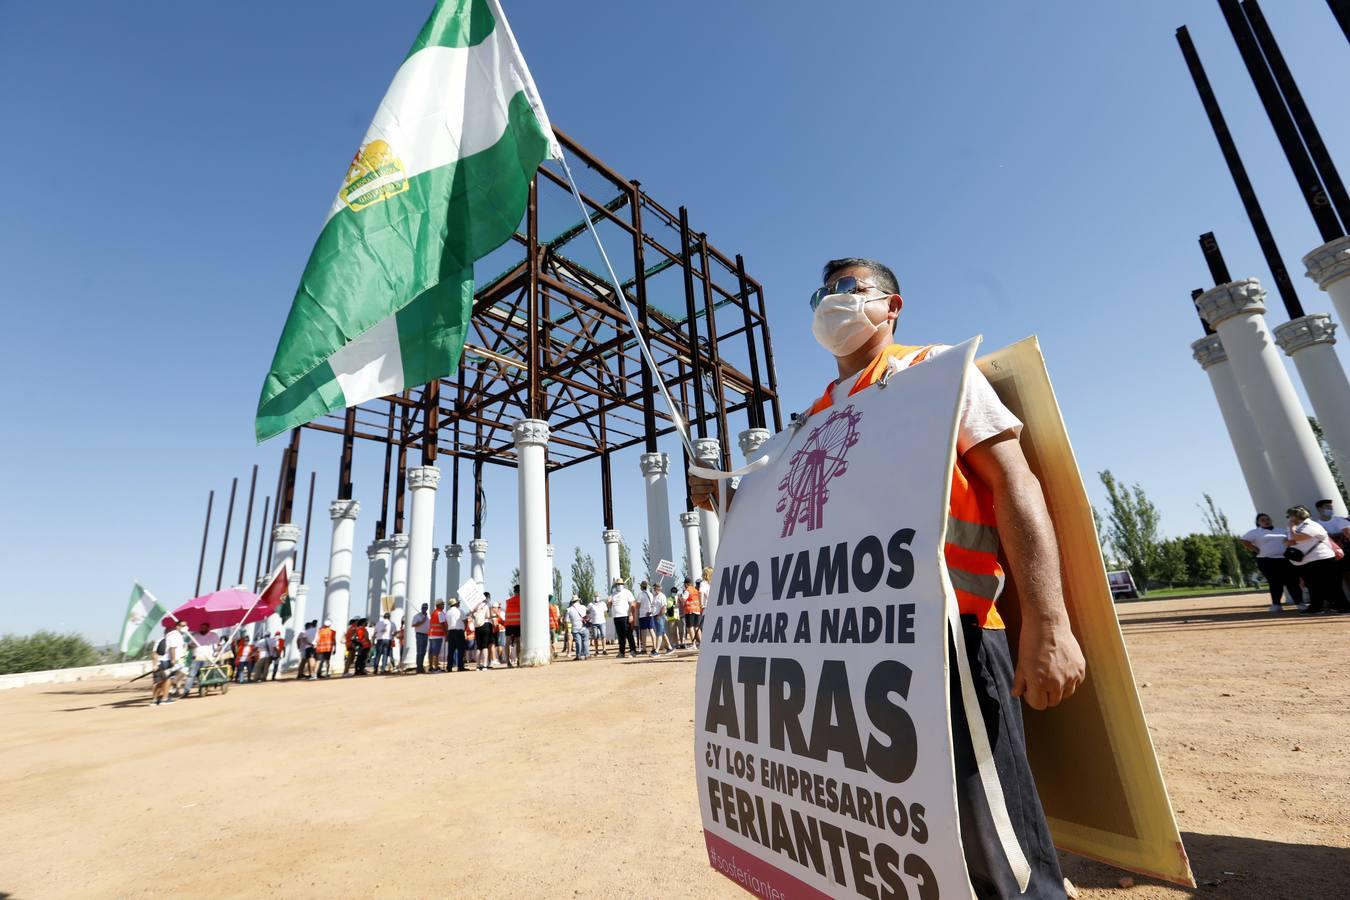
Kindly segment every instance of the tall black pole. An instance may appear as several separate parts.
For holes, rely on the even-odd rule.
[[[1249,24],[1238,5],[1238,0],[1217,0],[1247,69],[1312,216],[1324,241],[1330,241],[1344,234],[1335,212],[1332,208],[1321,180],[1299,136],[1297,129],[1258,46]]]
[[[1242,161],[1187,29],[1183,26],[1177,30],[1176,37],[1191,74],[1201,101],[1272,276],[1278,292],[1292,319],[1302,315],[1302,307]]]
[[[310,538],[315,487],[315,472],[312,471],[309,486],[306,518],[303,539],[303,547],[300,571],[300,583],[304,583],[307,566],[307,552]]]
[[[1199,245],[1216,287],[1233,281],[1213,232],[1207,232],[1199,236]]]
[[[700,438],[707,437],[706,414],[703,393],[703,376],[701,356],[698,340],[697,312],[695,295],[692,256],[692,244],[686,207],[679,207],[679,222],[681,242],[681,262],[686,303],[686,325],[690,350],[691,377],[694,400],[696,435]]]
[[[345,413],[342,445],[341,450],[337,498],[343,500],[352,498],[352,467],[355,425],[356,421],[356,407],[348,407]]]
[[[268,529],[271,497],[267,496],[264,503],[258,538],[258,548],[255,566],[255,576],[254,583],[255,587],[261,575],[264,553],[264,545],[269,528]]]
[[[1340,220],[1343,232],[1350,224],[1350,198],[1279,47],[1267,23],[1257,0],[1244,0],[1242,7],[1279,90],[1282,95],[1314,165],[1326,189],[1329,201]]]
[[[743,257],[738,253],[735,259],[738,284],[738,294],[742,308],[743,326],[747,343],[752,388],[747,411],[750,427],[764,427],[763,399],[758,354],[754,338],[752,316],[750,308],[750,295]]]
[[[375,536],[376,540],[382,540],[386,538],[389,490],[391,469],[394,428],[395,404],[390,401],[385,451],[383,483],[382,490],[380,516],[376,523]]]
[[[1328,4],[1333,14],[1345,35],[1348,41],[1350,41],[1350,0],[1328,0]]]
[[[210,490],[208,497],[208,504],[199,559],[199,566],[196,579],[196,585],[194,591],[194,597],[200,596],[200,586],[204,565],[204,557],[206,549],[214,496],[214,491]]]
[[[238,478],[233,478],[227,509],[227,519],[225,525],[219,564],[216,591],[220,590],[223,582],[223,573],[232,523],[232,512],[237,490]]]
[[[243,584],[249,537],[251,530],[251,520],[254,503],[258,469],[258,465],[253,464],[245,520],[244,532],[241,542],[241,555],[237,583]]]

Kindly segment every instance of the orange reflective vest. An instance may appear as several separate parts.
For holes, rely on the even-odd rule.
[[[684,604],[684,610],[685,614],[700,614],[702,611],[702,596],[697,588],[692,587],[686,592]]]
[[[317,653],[328,653],[333,651],[336,640],[336,632],[330,627],[325,626],[318,631],[315,648]]]
[[[560,617],[557,606],[550,604],[549,611],[550,631],[557,631],[559,627]]]
[[[445,616],[441,610],[437,609],[431,612],[429,630],[429,636],[433,638],[444,638],[447,634],[447,626]]]
[[[521,624],[520,603],[520,599],[519,595],[513,595],[506,600],[505,609],[505,622],[507,626],[518,626]]]
[[[953,472],[944,555],[961,614],[974,616],[981,628],[1000,629],[1005,626],[995,605],[1006,577],[998,558],[999,544],[993,500],[989,489],[970,472],[958,457]],[[870,386],[885,374],[890,359],[903,357],[916,351],[908,365],[921,363],[934,349],[933,345],[921,347],[892,344],[884,349],[862,372],[848,392],[849,397]],[[832,407],[831,390],[833,382],[811,408],[808,416]]]

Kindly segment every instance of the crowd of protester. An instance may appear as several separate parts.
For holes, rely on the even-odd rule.
[[[405,631],[397,614],[388,612],[372,622],[368,617],[353,617],[341,633],[330,619],[308,621],[294,634],[299,663],[293,677],[304,680],[398,674],[484,671],[521,665],[521,602],[518,584],[504,603],[485,592],[482,600],[467,608],[456,596],[422,605],[410,621],[414,642],[410,664],[402,665]],[[666,593],[658,580],[640,582],[635,592],[624,578],[616,578],[607,595],[597,593],[587,601],[574,593],[566,606],[550,595],[548,608],[551,655],[581,661],[614,653],[617,658],[655,657],[701,646],[703,612],[708,603],[711,569],[704,570],[702,579],[685,578],[683,584]],[[219,673],[215,681],[246,684],[278,679],[281,673],[287,645],[282,631],[249,633],[245,628],[219,635],[205,626],[195,636],[180,622],[157,644],[153,698],[156,706],[197,690],[207,670]]]
[[[1304,615],[1348,613],[1347,588],[1350,584],[1350,519],[1335,514],[1333,500],[1325,499],[1316,503],[1316,517],[1304,506],[1295,506],[1286,510],[1287,527],[1277,529],[1267,513],[1257,513],[1254,528],[1240,537],[1245,546],[1255,554],[1258,567],[1269,587],[1272,613],[1282,612],[1286,601]]]

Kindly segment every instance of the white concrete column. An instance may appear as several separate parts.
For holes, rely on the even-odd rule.
[[[431,576],[430,593],[434,605],[435,599],[441,599],[444,597],[437,591],[437,574],[440,549],[434,546],[431,549]]]
[[[620,545],[622,538],[619,530],[607,529],[602,532],[602,540],[605,546],[605,567],[606,581],[603,592],[608,593],[616,578],[620,577]]]
[[[463,553],[463,547],[458,544],[445,545],[446,569],[447,586],[445,591],[447,599],[454,594],[463,582],[461,575],[461,561]]]
[[[640,458],[640,465],[645,484],[647,509],[648,546],[653,568],[663,559],[674,562],[668,492],[669,457],[665,452],[643,453]]]
[[[545,546],[545,553],[547,564],[549,584],[548,594],[553,595],[553,573],[555,566],[555,547],[552,543]],[[555,596],[555,601],[559,599]]]
[[[1311,507],[1321,497],[1335,498],[1338,511],[1343,508],[1335,485],[1263,316],[1265,292],[1256,279],[1247,279],[1211,288],[1195,300],[1199,312],[1219,334],[1267,455],[1286,507],[1299,504]]]
[[[703,569],[700,539],[700,517],[698,511],[688,511],[680,514],[680,523],[683,530],[685,549],[685,554],[689,561],[690,571],[688,575],[695,578],[700,577]]]
[[[747,463],[752,462],[759,457],[760,448],[772,437],[772,433],[767,428],[753,427],[739,433],[738,442],[743,455]],[[731,481],[733,489],[739,487],[740,478],[738,477]]]
[[[283,629],[283,634],[285,641],[285,649],[283,653],[283,669],[299,664],[299,653],[296,644],[296,637],[303,631],[307,618],[307,600],[309,589],[308,585],[298,584],[294,588],[294,596],[292,602],[292,616]]]
[[[519,546],[521,617],[521,640],[519,664],[525,666],[547,665],[551,660],[547,599],[552,583],[551,565],[545,550],[548,542],[547,503],[545,489],[545,473],[549,427],[545,420],[525,419],[517,422],[513,429],[517,458],[519,513]]]
[[[368,582],[367,617],[374,620],[382,616],[381,599],[385,592],[388,578],[389,549],[386,541],[376,540],[367,546],[368,566]]]
[[[411,621],[417,609],[409,607],[407,586],[408,574],[408,558],[409,536],[405,534],[393,534],[387,541],[390,553],[388,593],[392,596],[395,609],[399,611],[404,637],[402,660],[395,660],[396,664],[407,665],[413,658],[415,651],[415,639]]]
[[[1338,238],[1318,247],[1303,257],[1307,276],[1316,282],[1320,289],[1327,292],[1342,324],[1350,323],[1350,236]]]
[[[1266,513],[1274,518],[1280,517],[1286,508],[1255,424],[1246,405],[1224,348],[1217,334],[1204,337],[1192,343],[1193,357],[1208,375],[1253,505],[1253,511]]]
[[[488,548],[488,543],[486,539],[476,538],[469,543],[470,559],[470,577],[481,586],[486,586],[485,574],[486,556]]]
[[[360,508],[359,500],[339,500],[331,501],[329,510],[332,523],[332,534],[328,578],[325,594],[324,617],[332,620],[334,628],[341,634],[350,618],[350,603],[353,548],[356,519]]]
[[[714,565],[720,538],[720,522],[716,513],[705,509],[699,509],[701,554],[704,565]],[[698,438],[693,441],[697,461],[705,467],[721,469],[721,444],[716,438]],[[702,567],[689,574],[696,580],[702,577]]]
[[[1294,362],[1307,395],[1339,471],[1350,473],[1350,383],[1334,349],[1336,326],[1327,313],[1312,313],[1276,326],[1274,330],[1276,342]],[[1338,499],[1338,494],[1331,494],[1331,499]]]
[[[284,561],[290,561],[292,573],[291,578],[294,581],[296,566],[296,548],[303,530],[297,525],[286,523],[275,525],[273,532],[273,551],[271,568],[261,576],[263,586],[270,575]]]

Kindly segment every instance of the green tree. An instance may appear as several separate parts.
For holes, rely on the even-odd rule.
[[[1149,579],[1158,572],[1160,552],[1159,514],[1157,508],[1147,497],[1139,483],[1128,487],[1119,483],[1108,469],[1098,473],[1108,493],[1109,508],[1107,517],[1109,541],[1119,558],[1126,562],[1138,587],[1144,589]]]
[[[6,634],[0,637],[0,675],[6,674],[95,665],[101,661],[100,655],[86,639],[76,634],[58,634],[44,630],[25,636]]]
[[[1157,580],[1164,582],[1171,586],[1187,582],[1188,578],[1187,559],[1184,545],[1182,539],[1168,539],[1158,544],[1158,557],[1157,566],[1154,574]]]
[[[1337,486],[1343,502],[1350,508],[1350,495],[1342,478],[1320,424],[1316,417],[1309,416],[1308,420],[1320,447],[1325,460]]]
[[[515,567],[512,571],[511,582],[512,585],[520,585],[520,571],[519,567]]]
[[[593,559],[589,554],[585,554],[578,545],[575,549],[575,556],[571,568],[573,591],[587,603],[591,602],[595,595],[595,564]]]
[[[1225,513],[1216,506],[1210,494],[1203,493],[1204,504],[1200,505],[1201,512],[1211,536],[1215,538],[1215,544],[1221,556],[1223,574],[1231,585],[1243,583],[1243,574],[1239,557],[1235,549],[1238,545],[1234,539],[1231,527]]]
[[[620,576],[631,586],[633,581],[631,569],[631,553],[626,541],[621,540],[619,546],[619,564]]]
[[[1187,582],[1191,584],[1208,584],[1217,581],[1222,573],[1223,561],[1221,548],[1213,535],[1201,534],[1190,534],[1180,540],[1184,552]]]
[[[563,581],[562,574],[556,566],[552,570],[552,593],[555,602],[563,602],[562,592],[563,590]]]

